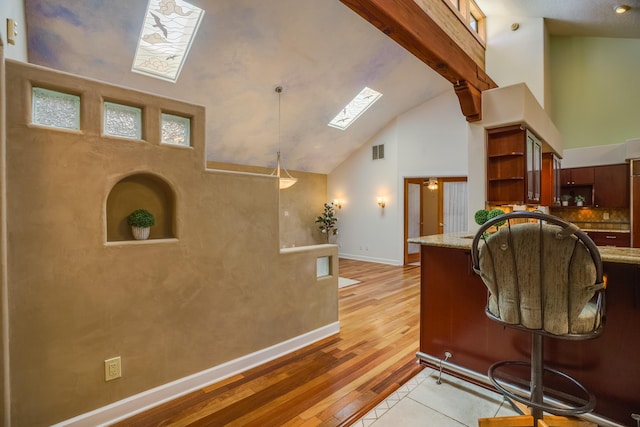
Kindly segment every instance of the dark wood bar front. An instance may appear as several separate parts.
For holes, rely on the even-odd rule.
[[[481,279],[472,271],[470,249],[448,245],[431,245],[413,238],[413,243],[422,243],[421,258],[421,310],[420,351],[439,359],[445,358],[445,352],[451,353],[450,363],[485,375],[490,365],[499,360],[529,360],[530,338],[528,334],[500,326],[485,316],[484,309],[487,298],[487,290]],[[640,413],[640,265],[626,261],[616,262],[615,257],[603,256],[608,285],[606,291],[607,313],[605,331],[596,339],[585,341],[568,341],[545,338],[545,364],[565,372],[584,384],[597,398],[595,413],[626,426],[635,425],[631,413]]]

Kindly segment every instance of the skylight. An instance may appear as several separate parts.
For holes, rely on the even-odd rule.
[[[149,0],[134,59],[132,71],[144,74],[173,82],[177,80],[185,61],[197,30],[204,14],[204,10],[180,0]]]
[[[355,98],[346,105],[343,109],[328,125],[337,129],[344,130],[347,128],[375,102],[382,96],[382,94],[372,89],[365,87]]]

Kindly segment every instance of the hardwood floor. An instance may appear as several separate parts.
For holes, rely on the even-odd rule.
[[[152,409],[116,424],[116,426],[283,426],[289,427],[332,426],[347,426],[362,416],[422,369],[415,356],[419,346],[419,286],[420,268],[416,266],[401,267],[341,259],[339,265],[341,277],[357,280],[362,283],[339,289],[339,314],[341,325],[340,333],[280,358]]]

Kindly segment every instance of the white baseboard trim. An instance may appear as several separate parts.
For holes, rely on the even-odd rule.
[[[206,386],[220,381],[287,354],[339,332],[341,323],[338,321],[317,329],[269,347],[197,373],[129,397],[92,411],[61,422],[51,427],[74,426],[106,426],[125,419],[156,406]]]
[[[339,257],[342,258],[361,261],[378,263],[392,265],[397,266],[401,266],[404,264],[403,260],[397,260],[381,258],[369,257],[358,255],[342,253],[339,253]]]

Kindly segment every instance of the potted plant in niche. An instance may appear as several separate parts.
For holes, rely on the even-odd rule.
[[[315,223],[320,223],[319,228],[322,233],[326,233],[327,237],[327,242],[329,242],[330,235],[337,235],[338,231],[336,225],[338,219],[335,214],[333,203],[324,203],[324,210],[323,214],[316,217]]]
[[[576,201],[576,206],[583,206],[585,199],[585,197],[581,195],[577,195],[574,197],[575,203]]]
[[[568,206],[569,202],[571,198],[571,196],[567,194],[561,196],[561,202],[562,206]]]
[[[130,214],[127,218],[127,222],[129,226],[131,226],[133,236],[137,240],[144,240],[148,239],[150,232],[150,227],[154,225],[155,221],[154,217],[151,213],[144,209],[137,209]]]

